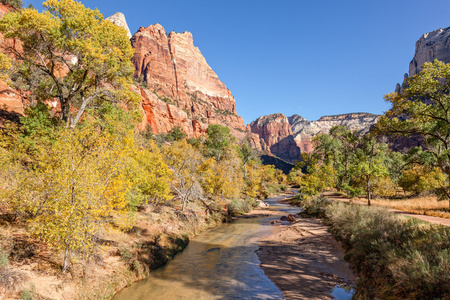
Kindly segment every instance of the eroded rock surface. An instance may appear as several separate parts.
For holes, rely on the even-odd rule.
[[[263,141],[262,145],[266,145],[274,155],[289,162],[295,163],[296,161],[300,159],[300,149],[294,140],[291,127],[287,117],[280,113],[260,117],[250,124],[251,132],[259,135]]]
[[[107,18],[106,19],[119,26],[123,27],[127,32],[127,36],[131,39],[132,35],[129,28],[124,15],[120,12],[118,12],[113,15]]]

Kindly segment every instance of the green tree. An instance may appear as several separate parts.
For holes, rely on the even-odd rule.
[[[239,148],[239,157],[241,158],[243,166],[244,172],[244,177],[247,177],[247,165],[250,160],[255,156],[254,152],[251,146],[250,147],[250,142],[248,137],[246,137],[246,138],[242,140],[238,146]]]
[[[407,79],[407,85],[404,89],[404,94],[395,93],[391,93],[385,96],[385,100],[392,104],[392,108],[378,121],[377,128],[383,132],[402,136],[420,135],[423,141],[423,149],[433,156],[432,165],[439,167],[449,178],[450,172],[450,97],[449,93],[450,89],[450,65],[436,60],[432,63],[425,63],[421,72]],[[450,207],[450,188],[448,180],[446,185],[440,189],[442,198],[449,200]]]
[[[354,174],[362,179],[363,185],[367,195],[368,205],[371,206],[371,200],[374,187],[374,182],[378,179],[385,177],[389,175],[388,169],[386,165],[387,154],[389,150],[387,144],[383,143],[378,143],[375,138],[368,135],[361,137],[361,147],[357,149],[355,161],[351,168],[351,170]]]
[[[166,139],[170,141],[175,141],[184,140],[186,137],[186,133],[178,126],[174,126],[172,130],[171,131],[167,133]]]
[[[21,49],[16,48],[15,43],[5,43],[5,52],[14,57],[10,76],[15,86],[31,92],[38,100],[43,101],[57,99],[61,110],[61,118],[68,126],[73,128],[79,121],[84,112],[89,106],[105,101],[116,101],[123,100],[129,103],[136,103],[140,100],[137,94],[130,92],[130,88],[133,69],[131,62],[133,51],[126,33],[124,29],[104,19],[99,11],[86,8],[79,2],[72,0],[49,0],[43,3],[45,11],[41,14],[34,9],[30,8],[7,14],[0,20],[0,32],[4,34],[4,38],[19,40],[21,44]],[[2,69],[7,62],[2,59]]]
[[[207,129],[207,134],[204,145],[206,146],[207,156],[214,157],[218,160],[220,160],[227,148],[231,143],[233,139],[230,133],[230,129],[228,127],[222,126],[218,124],[210,124]]]

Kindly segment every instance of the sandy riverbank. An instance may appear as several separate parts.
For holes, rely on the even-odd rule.
[[[334,299],[331,293],[335,285],[354,285],[356,278],[349,264],[344,259],[344,250],[328,230],[327,226],[323,224],[319,219],[298,217],[294,222],[276,222],[272,225],[274,230],[270,236],[262,238],[258,254],[265,274],[281,289],[286,299]],[[264,215],[283,216],[280,212],[263,209],[253,212],[257,214]]]

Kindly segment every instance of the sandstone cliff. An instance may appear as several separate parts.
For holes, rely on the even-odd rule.
[[[450,64],[450,27],[443,29],[441,28],[431,32],[423,34],[416,43],[414,56],[409,65],[409,73],[404,75],[404,80],[402,84],[397,83],[395,90],[398,93],[403,93],[403,89],[407,78],[419,73],[422,69],[422,65],[427,62],[432,62],[436,59]]]
[[[233,135],[240,139],[248,136],[251,144],[256,149],[263,150],[259,136],[251,133],[245,126],[243,119],[237,115],[235,100],[231,93],[209,66],[198,48],[194,46],[192,34],[188,32],[180,33],[171,32],[168,36],[163,27],[157,23],[146,28],[142,27],[131,37],[125,17],[122,13],[117,13],[107,19],[116,24],[125,28],[131,38],[132,45],[136,51],[132,61],[135,67],[135,75],[137,82],[135,89],[142,97],[143,120],[139,127],[141,129],[150,128],[154,134],[166,133],[175,126],[179,126],[187,133],[188,137],[197,137],[204,135],[209,124],[219,124],[229,127]],[[0,97],[0,109],[3,109],[0,117],[6,113],[13,112],[15,116],[23,113],[23,105],[18,93],[10,89],[5,85],[0,83],[1,90]],[[4,6],[0,5],[0,17],[9,10]]]
[[[263,116],[254,121],[250,124],[251,132],[259,135],[263,141],[261,143],[263,148],[267,145],[271,152],[278,157],[293,163],[300,159],[300,149],[294,140],[291,127],[287,117],[280,113],[266,116]]]
[[[235,101],[231,93],[221,81],[216,74],[209,66],[198,48],[194,46],[192,34],[188,32],[180,33],[171,32],[168,36],[161,25],[157,24],[145,28],[141,27],[131,38],[131,42],[136,51],[132,61],[135,67],[135,77],[144,83],[145,89],[144,104],[152,97],[152,105],[143,105],[146,116],[142,126],[150,125],[154,133],[166,132],[174,126],[181,126],[189,136],[199,136],[204,134],[208,125],[217,123],[229,127],[235,136],[242,137],[246,134],[246,128],[243,119],[237,115]]]
[[[132,36],[132,35],[126,21],[124,14],[120,13],[122,12],[118,12],[113,15],[107,18],[106,19],[119,26],[123,27],[127,32],[128,37],[131,38]]]

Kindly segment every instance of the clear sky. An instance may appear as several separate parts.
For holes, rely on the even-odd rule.
[[[315,120],[324,115],[358,112],[382,113],[390,107],[383,101],[383,95],[393,91],[397,82],[402,82],[414,53],[415,43],[423,33],[450,26],[450,0],[309,0],[280,0],[276,1],[260,0],[165,0],[153,1],[83,0],[83,4],[91,8],[97,8],[107,17],[119,11],[125,15],[132,34],[141,26],[146,27],[155,23],[161,24],[167,32],[174,31],[178,32],[189,31],[193,34],[195,44],[201,51],[212,68],[231,91],[237,101],[237,111],[247,124],[262,115],[282,112],[287,116],[298,114],[309,120]],[[31,4],[40,10],[42,1],[24,0],[24,6]]]

